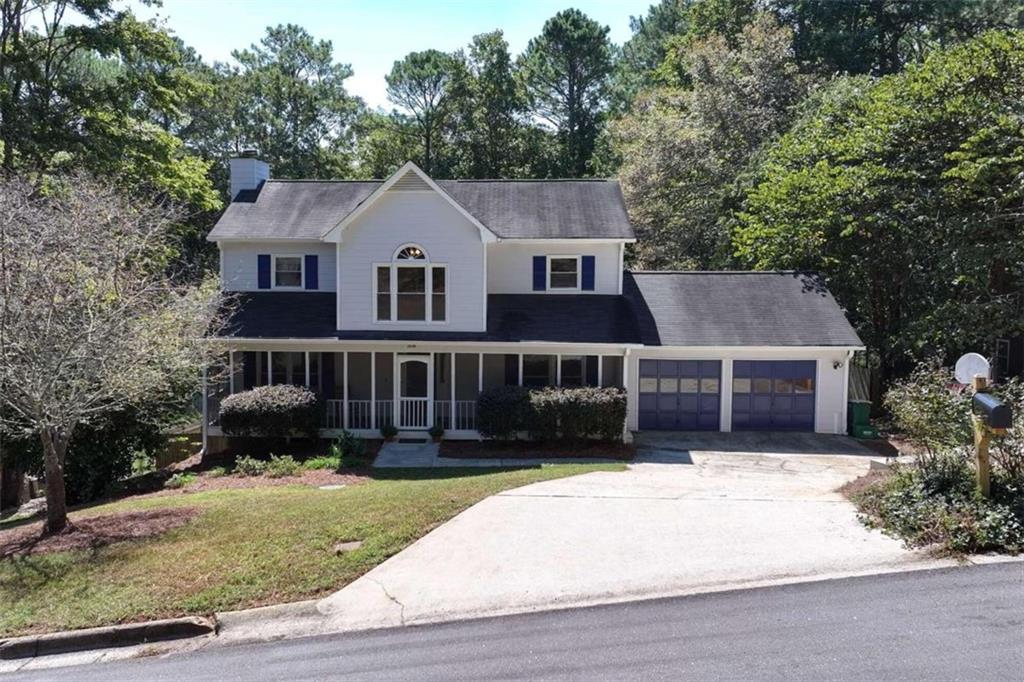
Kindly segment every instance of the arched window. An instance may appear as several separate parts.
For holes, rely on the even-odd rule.
[[[395,250],[390,264],[376,264],[375,269],[375,319],[379,322],[445,322],[447,318],[447,300],[446,296],[447,278],[446,265],[432,264],[424,248],[416,244],[405,244]]]
[[[395,255],[394,260],[425,260],[427,259],[425,251],[420,246],[413,244],[412,244],[401,247]]]

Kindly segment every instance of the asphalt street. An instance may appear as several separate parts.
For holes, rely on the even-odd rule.
[[[420,680],[563,679],[596,680],[654,679],[735,680],[1024,680],[1024,564],[1015,562],[800,584],[435,625],[326,636],[233,647],[213,647],[191,653],[12,675],[7,679],[109,682],[113,680],[224,681],[357,679],[361,680]]]

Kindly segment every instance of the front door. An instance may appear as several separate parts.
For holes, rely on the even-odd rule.
[[[396,393],[398,397],[397,416],[397,428],[402,429],[425,429],[430,426],[432,419],[432,394],[433,390],[432,361],[430,355],[396,355]]]

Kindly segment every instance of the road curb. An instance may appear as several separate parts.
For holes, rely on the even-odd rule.
[[[53,633],[0,640],[0,660],[9,660],[98,649],[132,646],[147,643],[188,638],[211,634],[217,629],[213,620],[199,617],[178,618]]]

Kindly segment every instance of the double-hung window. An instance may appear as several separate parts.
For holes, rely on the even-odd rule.
[[[374,278],[375,288],[375,319],[379,322],[445,322],[447,318],[447,277],[446,266],[432,263],[423,249],[415,245],[406,245],[397,250],[390,264],[379,264],[375,266]]]
[[[300,256],[273,256],[273,283],[275,289],[301,289],[303,285],[303,258]]]
[[[548,285],[550,290],[580,290],[580,256],[549,256],[548,261]]]

